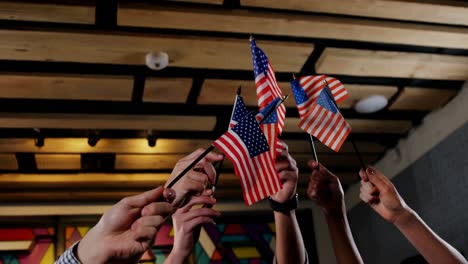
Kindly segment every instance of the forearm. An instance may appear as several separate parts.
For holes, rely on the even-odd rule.
[[[286,214],[278,212],[274,212],[275,219],[276,233],[276,259],[278,264],[289,263],[305,263],[305,249],[304,244],[301,233],[294,210]]]
[[[188,256],[187,254],[179,253],[172,251],[171,252],[166,259],[165,258],[164,264],[181,264],[186,263],[186,260]]]
[[[363,263],[362,259],[352,236],[347,218],[345,211],[334,214],[325,214],[326,219],[329,230],[333,243],[336,258],[338,264],[349,263]]]
[[[405,215],[398,219],[395,223],[396,226],[421,254],[429,263],[445,263],[449,264],[468,263],[464,257],[455,249],[443,240],[429,228],[419,216],[413,210],[408,210]]]

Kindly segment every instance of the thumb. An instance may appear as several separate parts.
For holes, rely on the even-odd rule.
[[[311,160],[307,163],[311,169],[314,170],[319,169],[319,165],[320,165],[317,161],[313,160]]]
[[[374,169],[368,167],[365,172],[365,174],[370,182],[376,186],[380,191],[386,188],[387,188],[386,180],[382,179],[386,177],[382,175]]]
[[[364,182],[368,182],[369,180],[369,179],[364,169],[362,167],[359,172],[359,175]]]
[[[176,192],[173,189],[167,188],[165,189],[164,190],[163,195],[166,201],[170,203],[172,203],[174,200],[176,196]]]

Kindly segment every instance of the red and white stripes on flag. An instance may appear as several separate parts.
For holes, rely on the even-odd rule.
[[[298,106],[299,116],[304,117],[309,110],[311,106],[315,101],[325,87],[325,80],[328,84],[331,92],[337,104],[338,104],[350,96],[349,95],[344,86],[338,79],[324,75],[313,75],[309,76],[305,76],[298,79],[301,86],[307,94],[308,100],[299,106]]]
[[[260,129],[257,121],[253,115],[249,114],[237,123],[238,124],[223,135],[213,143],[216,147],[224,153],[229,160],[233,163],[236,175],[240,178],[243,191],[244,200],[248,206],[267,197],[278,192],[282,186],[273,160],[269,152],[268,144],[265,137]]]
[[[278,84],[276,79],[274,70],[268,59],[262,49],[256,46],[256,41],[252,37],[250,41],[251,46],[251,50],[253,62],[255,80],[258,104],[260,111],[277,97],[282,98],[282,91]],[[286,108],[284,105],[280,105],[277,109],[278,117],[278,128],[279,134],[281,134],[284,126],[284,122],[286,113]]]
[[[261,111],[265,107],[277,97],[282,97],[281,89],[278,85],[272,68],[268,62],[268,70],[271,74],[266,75],[262,73],[256,77],[255,81],[257,89],[258,104]],[[278,125],[279,133],[281,134],[283,130],[286,111],[284,103],[277,108],[278,118]]]
[[[310,109],[300,121],[299,126],[301,128],[321,141],[321,142],[335,151],[338,152],[351,130],[351,128],[344,118],[339,112],[335,113],[332,112],[318,104],[313,103],[310,107]]]
[[[277,124],[260,124],[260,127],[266,138],[270,147],[270,153],[272,157],[273,160],[276,160],[277,150],[278,147],[274,148],[273,146],[277,146],[278,142],[277,132]]]

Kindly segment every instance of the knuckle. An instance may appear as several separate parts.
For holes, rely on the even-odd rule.
[[[155,221],[154,226],[155,229],[160,226],[164,223],[164,218],[160,216],[158,216]]]
[[[122,198],[119,203],[126,204],[128,204],[130,200],[130,198],[128,197],[124,197],[126,198]]]
[[[197,149],[192,153],[201,153],[205,151],[205,149],[203,148],[199,148]]]

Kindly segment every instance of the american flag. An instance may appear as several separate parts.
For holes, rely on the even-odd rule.
[[[257,114],[256,119],[260,123],[260,127],[268,141],[270,148],[270,152],[272,156],[273,160],[276,160],[276,155],[281,153],[284,147],[282,143],[278,139],[277,124],[278,120],[278,116],[277,111],[271,109],[276,108],[281,99],[280,98],[276,98],[268,104],[265,108]],[[268,116],[265,118],[266,114]]]
[[[233,128],[228,131],[213,143],[217,148],[223,152],[234,165],[236,175],[240,177],[244,200],[248,206],[256,202],[261,200],[279,191],[282,187],[273,159],[269,153],[269,149],[267,141],[264,135],[260,129],[259,125],[253,113],[249,113],[236,124]]]
[[[343,84],[339,80],[335,78],[324,75],[313,75],[309,76],[306,76],[299,78],[299,82],[301,89],[307,94],[307,99],[302,104],[297,103],[299,113],[301,117],[306,114],[311,106],[317,99],[321,92],[326,86],[325,81],[328,83],[328,86],[333,95],[336,102],[339,103],[345,100],[349,95]],[[294,93],[294,86],[293,91]]]
[[[299,124],[299,127],[308,133],[314,136],[324,144],[337,152],[338,152],[351,130],[351,128],[339,111],[333,99],[328,87],[324,87],[314,101],[315,102],[310,103],[307,113],[300,115],[301,120]],[[307,94],[301,86],[298,80],[293,80],[291,84],[298,108],[308,102],[309,98]]]
[[[233,111],[230,122],[229,127],[232,128],[245,116],[248,114],[248,111],[241,95],[236,95],[236,99],[234,105]]]
[[[282,91],[277,82],[274,71],[268,59],[265,54],[261,49],[257,47],[255,39],[251,38],[250,42],[251,46],[251,51],[252,55],[255,80],[258,103],[260,110],[262,110],[277,97],[282,97]],[[278,126],[279,135],[283,131],[286,110],[285,105],[280,105],[277,110],[278,114]]]

